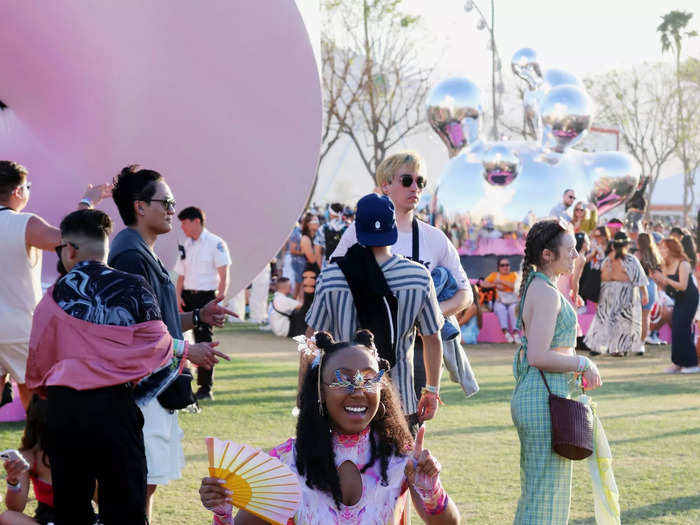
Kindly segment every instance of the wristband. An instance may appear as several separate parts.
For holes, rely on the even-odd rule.
[[[22,487],[21,486],[21,482],[17,480],[17,483],[13,484],[8,480],[6,480],[7,486],[7,490],[11,492],[20,492]]]
[[[446,508],[449,500],[446,492],[440,481],[439,474],[433,478],[429,478],[425,475],[417,474],[413,487],[421,498],[425,512],[430,515],[436,515],[442,513]]]
[[[435,396],[435,397],[440,405],[444,406],[445,404],[442,400],[437,392],[432,392],[427,389],[427,387],[423,387],[421,390],[421,397],[426,396]]]
[[[173,338],[173,353],[175,357],[183,357],[186,349],[186,342],[183,340]]]
[[[578,356],[578,362],[576,372],[579,373],[583,373],[588,370],[590,369],[590,361],[587,357],[583,356]]]
[[[439,386],[427,385],[425,385],[424,389],[429,392],[437,394],[439,393]]]
[[[88,206],[90,208],[94,208],[94,206],[93,202],[89,199],[85,197],[79,201],[79,204],[84,204]]]

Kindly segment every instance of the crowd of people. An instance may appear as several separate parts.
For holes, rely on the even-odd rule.
[[[411,151],[388,156],[377,168],[378,191],[361,198],[354,210],[335,202],[322,218],[318,210],[305,212],[279,256],[279,271],[266,267],[260,274],[256,302],[265,304],[272,279],[275,292],[266,312],[275,335],[301,338],[296,436],[269,451],[298,475],[303,497],[292,523],[406,523],[410,501],[424,523],[459,524],[461,514],[440,481],[441,463],[425,448],[425,422],[438,417],[443,364],[468,397],[480,389],[462,344],[475,344],[486,312],[494,312],[506,340],[518,345],[513,364],[515,386],[510,409],[520,442],[521,492],[514,523],[567,524],[571,497],[572,461],[553,451],[548,394],[571,397],[574,377],[590,391],[603,383],[595,361],[575,351],[584,347],[593,355],[644,354],[644,342],[654,340],[662,323],[671,323],[672,340],[670,373],[700,373],[693,331],[698,309],[697,254],[691,233],[677,228],[666,235],[655,227],[626,227],[620,220],[600,226],[594,208],[578,201],[571,217],[565,212],[577,199],[570,189],[550,218],[530,223],[520,272],[511,267],[510,257],[499,257],[493,272],[472,282],[464,271],[456,246],[443,231],[415,217],[426,181],[421,157]],[[57,228],[26,212],[31,186],[26,169],[12,161],[0,161],[0,235],[6,247],[0,258],[10,270],[0,277],[0,374],[15,380],[28,415],[22,443],[3,461],[7,476],[6,512],[0,515],[0,524],[113,525],[149,523],[157,487],[180,478],[184,462],[178,412],[213,397],[213,367],[228,355],[218,350],[212,331],[237,313],[221,304],[226,293],[231,256],[224,241],[206,228],[205,210],[189,205],[177,215],[185,237],[175,269],[175,283],[154,250],[156,238],[172,231],[177,203],[162,174],[136,165],[124,167],[111,183],[90,186],[75,211],[68,213]],[[234,512],[221,479],[205,477],[200,484],[200,499],[218,525],[265,523],[252,512]],[[42,294],[40,250],[57,251],[59,279]],[[113,220],[95,207],[105,198],[113,198],[125,227],[109,242]],[[595,316],[584,338],[577,321],[586,301],[596,305]],[[33,518],[22,514],[32,485],[39,505]],[[188,362],[197,367],[198,391],[193,393]],[[188,342],[182,334],[193,329],[194,342]]]

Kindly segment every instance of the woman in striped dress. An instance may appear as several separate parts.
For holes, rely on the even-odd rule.
[[[621,231],[615,234],[613,242],[614,251],[604,260],[601,269],[601,293],[595,316],[584,339],[585,343],[591,351],[591,356],[606,352],[613,356],[622,356],[631,351],[638,351],[642,343],[642,305],[648,303],[648,294],[647,289],[648,281],[642,266],[637,258],[628,254],[629,239],[626,233]]]
[[[568,398],[570,387],[574,386],[574,372],[582,373],[589,389],[598,387],[602,382],[596,366],[589,358],[575,355],[577,316],[573,308],[555,285],[559,276],[572,271],[577,255],[574,236],[569,227],[558,220],[545,220],[537,223],[528,231],[523,266],[519,322],[523,328],[522,344],[515,356],[513,368],[516,384],[511,403],[511,414],[520,439],[521,495],[518,504],[514,525],[565,525],[568,521],[571,496],[572,462],[554,453],[552,443],[548,393],[539,371],[543,370],[553,394]]]

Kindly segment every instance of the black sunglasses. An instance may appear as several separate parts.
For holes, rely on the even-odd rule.
[[[423,189],[426,187],[427,183],[426,179],[422,176],[416,176],[414,180],[413,175],[409,174],[401,174],[400,177],[400,181],[403,186],[407,188],[411,186],[415,180],[416,184],[419,189]]]
[[[55,247],[55,251],[57,255],[59,258],[61,257],[62,249],[67,246],[69,245],[73,247],[74,249],[78,250],[79,246],[72,242],[68,242],[59,245]]]
[[[502,267],[510,266],[510,264],[508,263],[501,263],[497,266]]]
[[[165,210],[171,209],[174,210],[176,209],[176,201],[173,199],[149,199],[151,200],[147,202],[160,202]]]

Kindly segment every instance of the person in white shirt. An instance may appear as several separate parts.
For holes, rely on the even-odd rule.
[[[186,312],[201,308],[217,297],[225,296],[228,284],[228,272],[231,261],[227,245],[222,239],[205,228],[206,216],[199,207],[189,206],[177,215],[186,238],[184,245],[180,247],[180,256],[173,270],[178,274],[176,282],[176,291],[180,310]],[[195,394],[197,399],[213,399],[213,366],[210,370],[198,366],[197,373],[198,390]],[[212,342],[213,328],[204,322],[193,329],[195,342]]]
[[[290,297],[292,290],[290,278],[282,277],[276,281],[276,291],[270,304],[269,315],[270,328],[274,334],[280,337],[292,337],[303,334],[306,328],[306,324],[304,320],[306,312],[302,310],[303,303]]]
[[[573,219],[567,210],[572,206],[576,199],[574,190],[570,189],[566,189],[563,194],[562,198],[562,202],[554,206],[550,211],[549,215],[552,217],[559,217],[571,223]]]
[[[27,181],[28,170],[14,161],[0,160],[0,242],[2,246],[0,253],[0,348],[0,393],[4,388],[7,373],[17,382],[22,404],[26,410],[32,395],[25,386],[25,372],[33,312],[43,294],[41,285],[42,263],[42,250],[53,251],[61,244],[61,231],[37,215],[21,212],[28,204],[32,182]],[[102,184],[96,186],[90,185],[79,204],[79,208],[91,208],[111,193],[111,184]]]
[[[397,242],[392,246],[392,252],[403,256],[424,265],[430,271],[439,266],[446,268],[457,282],[457,292],[449,299],[439,303],[443,316],[453,316],[473,303],[473,297],[470,282],[461,264],[458,252],[443,231],[415,218],[415,211],[423,190],[427,183],[422,167],[423,163],[421,157],[415,152],[406,151],[391,155],[384,159],[377,168],[376,181],[383,194],[390,198],[395,207],[398,236]],[[414,369],[415,388],[418,398],[426,380],[423,358],[423,343],[419,338],[414,349]],[[346,230],[331,258],[342,257],[352,245],[358,242],[354,222]],[[452,322],[457,325],[455,317]]]

